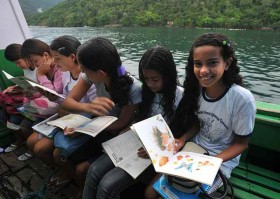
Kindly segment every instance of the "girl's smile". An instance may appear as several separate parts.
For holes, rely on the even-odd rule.
[[[229,66],[229,64],[225,61],[224,61],[222,56],[221,55],[221,49],[220,47],[212,46],[202,46],[200,47],[196,47],[194,50],[193,56],[194,64],[194,73],[196,77],[201,85],[201,86],[206,88],[207,95],[210,97],[218,97],[224,90],[226,86],[223,84],[223,80],[222,78],[225,70],[228,70]]]

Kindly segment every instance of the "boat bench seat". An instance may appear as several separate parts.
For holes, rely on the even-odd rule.
[[[242,199],[248,199],[267,198],[276,199],[280,198],[280,174],[248,163],[241,162],[238,167],[233,170],[232,175],[230,181],[234,188],[235,197]]]
[[[280,174],[279,170],[280,152],[280,114],[279,105],[257,102],[257,111],[255,125],[252,136],[250,137],[249,144],[249,148],[242,154],[239,166],[233,170],[230,180],[234,188],[235,198],[246,199],[264,198],[279,199],[280,197]]]

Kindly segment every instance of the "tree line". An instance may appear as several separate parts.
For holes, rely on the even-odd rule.
[[[29,25],[41,25],[55,27],[76,27],[87,26],[98,27],[107,25],[112,26],[160,26],[189,27],[220,28],[253,29],[280,29],[280,0],[65,0],[54,7],[42,13],[28,16],[27,21]]]

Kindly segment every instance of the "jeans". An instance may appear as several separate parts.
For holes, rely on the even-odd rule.
[[[91,165],[88,171],[85,182],[83,193],[83,199],[91,199],[95,198],[100,199],[120,199],[120,192],[134,183],[134,179],[126,172],[122,169],[118,167],[115,167],[111,160],[107,154],[103,154]]]

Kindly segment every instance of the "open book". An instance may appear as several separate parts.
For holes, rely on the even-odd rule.
[[[146,149],[152,161],[154,167],[157,172],[179,177],[184,178],[205,184],[212,185],[216,175],[222,163],[222,159],[214,157],[191,152],[184,152],[182,151],[174,154],[175,140],[168,126],[165,121],[161,115],[157,115],[132,125],[131,129],[133,129],[138,135]]]
[[[111,159],[115,166],[123,169],[135,179],[151,164],[151,160],[138,157],[137,153],[139,148],[143,146],[137,135],[131,130],[128,131],[118,136],[103,143],[102,145],[105,151]]]
[[[23,76],[21,76],[15,77],[11,75],[3,70],[2,71],[3,73],[6,77],[8,79],[23,89],[27,91],[33,92],[31,93],[37,92],[36,87],[41,89],[56,96],[64,99],[66,97],[60,94],[59,94],[55,91],[46,87],[40,85],[36,83],[27,77]]]
[[[58,114],[56,114],[52,116],[33,126],[32,127],[33,130],[42,134],[46,136],[47,137],[52,138],[55,133],[55,131],[54,130],[58,128],[56,127],[48,124],[46,123],[57,119],[58,119]]]
[[[109,116],[101,116],[91,119],[88,118],[84,116],[77,114],[70,114],[55,120],[47,122],[47,124],[59,127],[62,129],[66,128],[66,127],[75,129],[74,130],[74,132],[77,132],[87,134],[94,137],[96,136],[103,130],[115,121],[117,120],[117,117]]]

